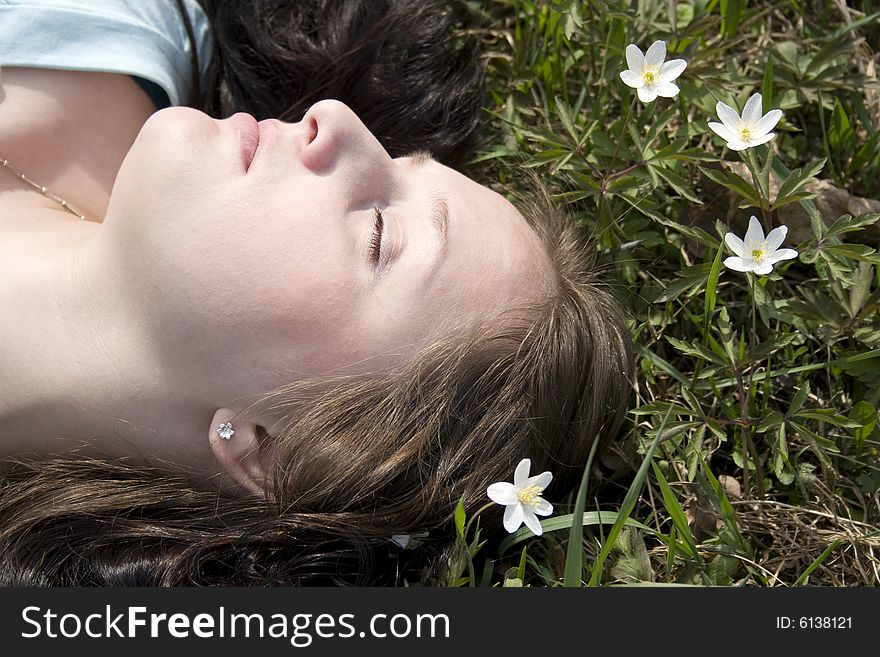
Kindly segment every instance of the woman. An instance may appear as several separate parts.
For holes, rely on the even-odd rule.
[[[484,502],[487,485],[505,479],[523,456],[554,472],[559,495],[580,472],[593,440],[611,440],[621,423],[631,368],[627,328],[610,294],[602,286],[587,242],[538,203],[530,222],[504,198],[421,152],[394,158],[350,106],[337,100],[316,101],[294,124],[237,113],[220,120],[187,106],[160,109],[162,94],[135,74],[10,67],[0,77],[0,300],[5,310],[0,322],[0,457],[10,463],[0,495],[0,576],[5,584],[109,585],[392,583],[413,569],[438,578],[452,550],[450,520],[459,499],[470,511]],[[468,117],[431,132],[404,120],[424,99],[418,85],[386,105],[387,140],[446,152],[448,162],[469,149],[475,121]],[[219,77],[240,34],[220,4],[210,7],[220,55],[211,88],[228,103],[237,73]],[[404,2],[366,21],[346,20],[348,2],[330,30],[352,43],[406,15]],[[392,535],[429,532],[424,545],[400,564]],[[196,46],[207,38],[195,3],[177,3]],[[387,68],[388,48],[337,59],[376,70]],[[424,60],[425,50],[448,54],[448,38],[409,45]],[[257,66],[241,89],[260,88],[273,76]],[[461,91],[465,76],[433,83]],[[304,9],[273,1],[273,21],[283,5],[291,16]],[[161,86],[171,103],[184,92]],[[302,37],[321,41],[312,24]]]

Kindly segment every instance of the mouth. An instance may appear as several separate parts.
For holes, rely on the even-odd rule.
[[[260,141],[260,128],[258,123],[254,117],[246,113],[240,112],[233,115],[231,119],[236,128],[239,138],[241,156],[245,172],[248,171],[256,155]]]

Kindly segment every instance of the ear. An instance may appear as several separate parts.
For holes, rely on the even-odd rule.
[[[266,447],[260,443],[257,423],[237,419],[234,411],[223,407],[215,412],[208,436],[211,448],[218,462],[226,473],[243,488],[251,493],[263,496],[271,495],[269,488],[265,454],[263,452]],[[228,424],[231,424],[233,434],[229,435]],[[222,424],[226,431],[220,431]]]

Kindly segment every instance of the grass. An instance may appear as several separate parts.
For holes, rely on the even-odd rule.
[[[458,518],[463,558],[448,574],[451,585],[518,586],[669,584],[752,586],[868,586],[880,584],[880,432],[877,409],[880,398],[880,256],[877,252],[880,186],[880,15],[870,1],[592,0],[561,2],[494,0],[473,4],[486,54],[491,105],[488,109],[497,139],[478,156],[471,173],[507,194],[519,188],[511,164],[532,168],[572,217],[600,237],[603,258],[612,265],[638,350],[635,394],[624,438],[614,452],[599,454],[578,495],[558,507],[539,538],[522,529],[493,552],[479,540],[479,520]],[[670,58],[687,59],[678,96],[643,104],[620,79],[627,43],[646,47],[659,38],[666,41]],[[766,226],[788,225],[785,247],[797,249],[798,258],[780,263],[766,276],[724,268],[726,231],[742,235],[750,214]],[[784,114],[770,143],[737,154],[707,128],[719,100],[739,109],[755,91],[763,94],[764,111],[779,107]]]

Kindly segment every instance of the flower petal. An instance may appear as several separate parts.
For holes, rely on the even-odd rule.
[[[533,512],[528,509],[525,509],[523,515],[523,520],[528,528],[537,536],[542,536],[543,530],[537,517]]]
[[[772,264],[765,261],[761,264],[755,267],[754,272],[758,275],[766,275],[772,272],[773,267]]]
[[[534,511],[537,515],[546,516],[553,514],[553,508],[552,504],[545,499],[541,498],[537,505],[534,506]]]
[[[765,261],[775,265],[778,262],[785,260],[793,259],[798,256],[798,252],[793,249],[781,249],[769,255]]]
[[[660,69],[660,79],[664,82],[671,82],[680,76],[687,66],[687,62],[682,59],[675,59],[664,63]]]
[[[762,97],[760,93],[754,93],[747,101],[742,112],[742,120],[751,123],[756,123],[762,118]]]
[[[519,488],[523,486],[523,484],[529,477],[530,466],[531,464],[530,459],[524,458],[517,464],[514,474],[514,485]]]
[[[736,271],[747,272],[754,270],[756,264],[753,259],[730,256],[722,262],[725,266]]]
[[[665,41],[659,40],[653,42],[645,54],[645,66],[660,66],[666,58],[666,46]]]
[[[733,142],[738,140],[738,138],[732,130],[722,123],[712,122],[708,122],[708,127],[712,130],[728,143]]]
[[[501,505],[509,505],[514,504],[518,501],[516,488],[513,484],[506,482],[500,482],[491,484],[487,489],[487,496],[494,502]]]
[[[778,109],[773,109],[757,121],[755,128],[757,134],[762,135],[771,131],[782,117],[782,112]]]
[[[781,245],[785,238],[788,230],[786,226],[782,225],[770,231],[765,239],[765,247],[767,251],[775,251]]]
[[[647,103],[651,102],[655,100],[657,96],[657,89],[655,85],[648,86],[644,86],[636,90],[639,98],[643,103]]]
[[[763,229],[756,216],[752,215],[750,218],[748,228],[745,235],[744,244],[747,255],[751,255],[751,251],[758,248],[761,248],[764,241],[764,234]]]
[[[543,490],[549,485],[552,480],[553,474],[547,470],[537,475],[530,478],[523,484],[523,488],[534,484]]]
[[[737,257],[746,257],[744,242],[732,232],[725,233],[725,242]]]
[[[671,98],[675,96],[679,93],[679,87],[671,82],[661,82],[657,87],[657,94],[662,97],[666,97]]]
[[[524,515],[522,504],[518,503],[517,504],[505,507],[503,522],[504,529],[510,533],[514,532],[519,528],[523,521]]]
[[[775,137],[775,133],[770,133],[757,137],[753,137],[749,142],[749,146],[756,146],[770,141]]]
[[[645,57],[641,50],[635,44],[631,44],[626,47],[625,54],[628,68],[635,73],[640,74],[644,68],[645,62]]]
[[[736,110],[720,101],[716,105],[716,111],[717,115],[723,124],[735,133],[737,129],[737,125],[740,121],[740,117]]]
[[[626,85],[632,88],[639,88],[645,85],[644,77],[639,73],[629,70],[620,71],[620,77]]]
[[[727,146],[730,150],[737,151],[741,151],[746,150],[754,145],[754,142],[746,142],[739,138],[735,138],[734,140],[728,142]]]

